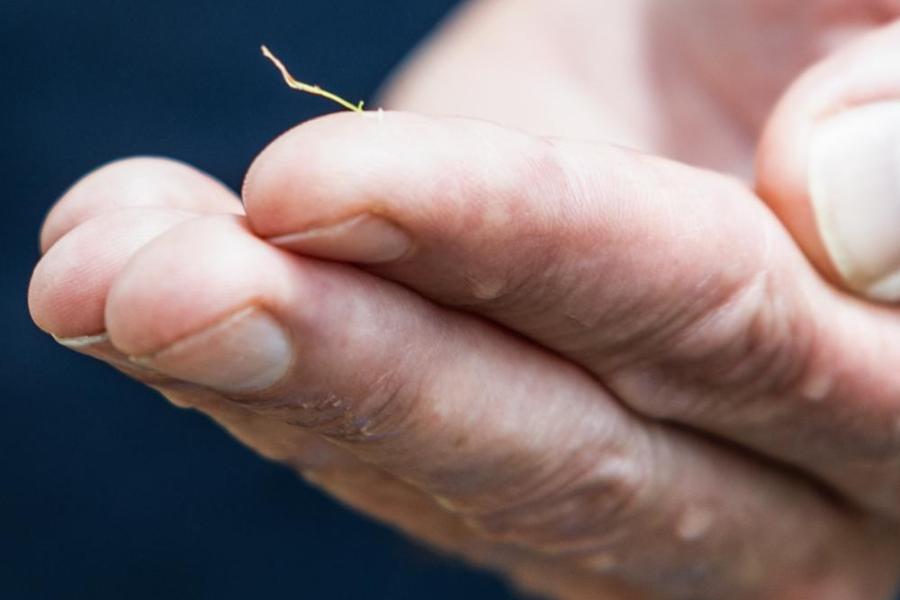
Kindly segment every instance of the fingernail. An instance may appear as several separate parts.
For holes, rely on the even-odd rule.
[[[242,393],[258,391],[270,387],[281,379],[287,372],[292,360],[292,351],[289,336],[275,319],[264,310],[252,307],[237,313],[200,332],[187,337],[152,355],[130,358],[138,365],[181,380],[209,387],[227,393]]]
[[[384,263],[399,259],[409,251],[412,245],[410,237],[401,229],[383,218],[369,214],[362,214],[337,224],[269,238],[270,243],[295,252],[328,259],[360,263]]]
[[[809,171],[811,199],[822,240],[836,268],[850,288],[872,299],[886,301],[900,300],[900,102],[879,102],[847,110],[825,120],[814,130],[811,141]]]
[[[108,363],[123,369],[127,372],[137,372],[146,373],[146,369],[134,364],[111,343],[108,333],[104,332],[100,334],[84,336],[62,337],[52,334],[53,338],[61,345],[77,352]]]
[[[56,342],[66,347],[73,349],[85,349],[108,341],[109,337],[107,333],[101,333],[103,334],[85,336],[69,337],[59,337],[55,335],[52,336]]]

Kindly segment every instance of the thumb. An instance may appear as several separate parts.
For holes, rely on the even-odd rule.
[[[893,302],[900,301],[900,81],[900,22],[875,32],[813,67],[792,86],[768,123],[757,157],[758,191],[785,223],[814,264],[835,282],[869,299]]]

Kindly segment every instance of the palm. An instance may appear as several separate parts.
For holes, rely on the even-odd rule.
[[[714,0],[603,2],[568,0],[561,2],[500,3],[481,0],[468,4],[424,47],[386,89],[385,102],[392,108],[480,117],[540,134],[582,139],[606,140],[736,175],[748,175],[757,138],[766,119],[785,87],[809,64],[859,34],[886,23],[900,13],[900,3],[876,0],[853,2],[775,2],[771,0]]]

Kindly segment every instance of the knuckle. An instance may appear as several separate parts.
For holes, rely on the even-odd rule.
[[[646,470],[638,466],[629,453],[598,460],[596,453],[590,452],[573,460],[567,468],[528,489],[518,490],[519,500],[488,509],[463,511],[464,520],[482,536],[494,542],[519,544],[538,551],[551,554],[585,553],[613,547],[632,530],[635,522],[645,511],[651,486]]]
[[[615,377],[626,386],[640,381],[641,392],[628,394],[644,410],[658,417],[684,417],[689,413],[702,413],[706,418],[716,415],[733,420],[741,412],[758,410],[758,404],[769,398],[791,394],[803,385],[814,351],[813,330],[801,319],[770,271],[764,269],[723,295],[697,318],[682,326],[659,346],[656,356],[644,360],[642,364],[624,368]]]
[[[722,303],[714,307],[702,320],[691,327],[681,342],[685,348],[697,348],[697,357],[704,365],[704,370],[716,384],[733,389],[742,389],[751,394],[784,390],[792,386],[799,376],[808,353],[808,335],[801,331],[797,319],[792,317],[792,310],[786,305],[784,296],[777,291],[769,271],[762,271],[740,287]]]

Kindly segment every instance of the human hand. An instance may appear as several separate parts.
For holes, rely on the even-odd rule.
[[[35,273],[30,299],[36,322],[68,343],[154,385],[176,403],[202,409],[259,452],[292,465],[338,498],[436,545],[497,569],[526,586],[558,597],[663,598],[886,598],[897,569],[895,394],[898,387],[889,343],[899,327],[891,310],[858,303],[820,280],[777,221],[745,187],[727,178],[606,145],[543,140],[480,123],[388,113],[382,116],[341,115],[306,124],[282,137],[258,158],[245,184],[246,220],[236,199],[210,179],[183,166],[156,160],[126,161],[105,168],[74,186],[48,217],[41,241],[47,253]],[[312,234],[296,233],[345,219],[352,224]],[[360,265],[350,267],[299,256],[317,256]],[[788,124],[810,116],[785,109]],[[791,157],[773,129],[772,147]],[[387,226],[364,214],[385,216]]]

